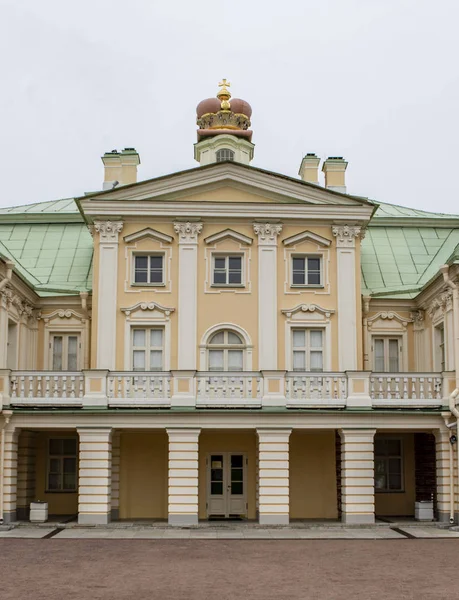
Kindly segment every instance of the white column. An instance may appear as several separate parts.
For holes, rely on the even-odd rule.
[[[97,293],[97,339],[96,368],[115,370],[116,345],[116,318],[117,296],[118,251],[118,237],[123,228],[123,222],[94,221],[94,231],[99,234],[99,251]]]
[[[342,522],[352,524],[370,524],[375,522],[374,475],[374,441],[375,429],[344,429],[339,431],[341,439],[341,476],[342,480],[341,491]]]
[[[455,448],[450,442],[450,437],[453,433],[445,429],[434,430],[436,445],[436,475],[438,520],[444,522],[449,522],[450,519],[451,507],[454,519],[455,507],[456,472],[454,468],[455,458],[456,453]],[[452,473],[451,479],[451,467],[453,468]]]
[[[289,439],[292,429],[257,429],[259,453],[259,523],[269,525],[283,525],[289,523]]]
[[[282,228],[282,224],[260,223],[254,223],[254,231],[258,236],[258,326],[259,330],[258,341],[259,361],[258,370],[277,370],[277,326],[278,322],[277,307],[277,240]]]
[[[169,440],[169,467],[168,490],[168,521],[170,525],[194,525],[198,523],[198,460],[199,448],[198,443],[200,428],[178,428],[176,429],[167,429]]]
[[[338,345],[339,371],[357,370],[357,319],[355,239],[361,235],[361,227],[345,226],[332,226],[332,232],[336,239],[337,259],[338,329]]]
[[[202,230],[203,224],[192,222],[175,222],[174,229],[178,235],[179,253],[178,313],[178,370],[197,370],[197,365],[196,351],[197,347],[197,276],[198,236]]]
[[[17,476],[18,454],[18,441],[20,430],[12,428],[3,430],[4,440],[3,471],[2,493],[3,491],[3,523],[9,523],[15,521],[17,517],[16,511],[17,509]]]
[[[111,427],[101,428],[82,428],[77,429],[79,436],[79,472],[78,505],[78,523],[83,525],[106,524],[110,521],[111,513],[111,439],[112,431]]]
[[[111,519],[115,520],[119,519],[119,506],[120,484],[120,431],[115,431],[112,436],[112,460],[111,483]]]
[[[29,510],[30,502],[35,501],[35,486],[36,482],[35,478],[36,466],[36,433],[28,431],[22,431],[19,437],[18,448],[17,492],[17,518],[20,520],[25,520],[29,518]]]

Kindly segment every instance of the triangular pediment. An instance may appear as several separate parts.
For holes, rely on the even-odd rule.
[[[294,178],[233,162],[227,162],[210,165],[176,173],[98,193],[90,194],[77,200],[85,212],[92,205],[101,203],[142,202],[192,202],[235,204],[250,203],[298,204],[314,206],[323,205],[359,207],[368,209],[369,215],[376,207],[366,199],[336,192]]]

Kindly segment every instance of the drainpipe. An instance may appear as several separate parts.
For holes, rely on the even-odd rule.
[[[11,411],[7,412],[3,410],[4,421],[0,430],[1,441],[0,442],[0,522],[3,523],[4,505],[4,465],[5,443],[5,430],[10,420],[12,413]]]
[[[15,263],[9,260],[5,260],[6,270],[6,275],[4,279],[0,281],[0,290],[2,289],[11,281],[12,277],[13,269],[15,265]]]

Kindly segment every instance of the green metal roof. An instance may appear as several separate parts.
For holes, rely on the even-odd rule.
[[[397,205],[377,202],[378,208],[375,214],[374,214],[372,222],[375,220],[387,218],[418,219],[438,219],[459,220],[459,216],[450,214],[429,212]]]
[[[0,219],[5,215],[20,214],[25,214],[62,213],[67,214],[80,213],[73,198],[67,198],[58,200],[43,202],[21,206],[9,207],[0,209]]]

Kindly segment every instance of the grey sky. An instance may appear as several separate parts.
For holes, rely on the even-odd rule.
[[[192,145],[196,141],[195,106],[201,99],[215,95],[221,77],[230,79],[232,95],[249,101],[253,109],[252,125],[256,147],[253,165],[296,176],[303,153],[315,152],[323,158],[342,154],[349,162],[347,175],[348,191],[383,201],[429,210],[459,213],[458,171],[459,103],[459,3],[455,0],[281,0],[234,0],[230,2],[133,0],[0,0],[0,47],[2,59],[0,95],[1,142],[0,146],[1,206],[10,206],[78,195],[101,188],[103,151],[134,145],[141,155],[140,180],[196,166]]]

